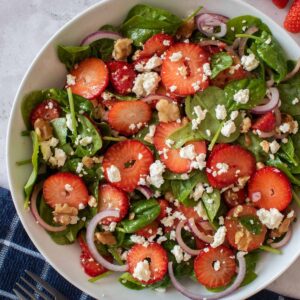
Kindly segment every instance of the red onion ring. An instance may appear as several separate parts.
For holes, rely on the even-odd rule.
[[[245,53],[245,49],[247,42],[249,38],[241,38],[239,44],[238,52],[240,57],[242,57]],[[245,34],[251,35],[255,33],[259,30],[257,27],[253,26],[254,27],[250,27],[247,31],[246,29]]]
[[[273,137],[276,133],[274,129],[273,131],[267,132],[259,131],[261,132],[257,135],[261,138],[268,138]]]
[[[243,281],[245,277],[246,271],[246,264],[244,256],[246,254],[243,252],[238,252],[237,254],[237,258],[239,265],[239,270],[237,276],[235,280],[231,286],[225,290],[219,293],[208,295],[200,295],[202,294],[192,292],[186,289],[176,278],[174,274],[173,267],[173,263],[171,262],[168,263],[168,269],[170,278],[174,286],[180,293],[189,298],[193,300],[204,300],[202,299],[211,300],[215,300],[220,299],[230,294],[236,290],[241,284]]]
[[[146,199],[150,199],[153,195],[153,191],[148,187],[144,185],[140,185],[135,189],[137,190],[143,194],[146,198]]]
[[[240,44],[241,38],[236,38],[233,43],[232,46],[233,49],[238,49]]]
[[[274,112],[276,120],[276,126],[280,126],[282,121],[281,113],[278,107],[277,106],[274,110]]]
[[[191,255],[198,255],[201,251],[202,250],[198,250],[192,249],[186,245],[182,238],[181,233],[181,231],[184,226],[186,222],[187,221],[182,221],[180,222],[179,222],[176,228],[176,239],[180,247],[187,253]]]
[[[92,218],[87,227],[86,238],[87,244],[92,256],[95,260],[106,268],[106,269],[118,272],[125,272],[129,269],[127,264],[123,265],[116,265],[109,262],[102,256],[101,256],[96,247],[94,241],[94,233],[96,228],[101,220],[107,217],[115,217],[119,218],[120,212],[116,210],[106,210],[97,214]]]
[[[170,97],[162,95],[156,94],[152,94],[146,97],[141,99],[141,101],[143,101],[149,104],[150,104],[155,101],[163,99],[167,100],[171,102],[175,102],[173,101],[175,100]]]
[[[271,88],[269,88],[270,94],[271,94],[270,99],[266,104],[257,106],[250,111],[254,114],[264,114],[274,109],[279,103],[279,92],[277,88],[273,87]]]
[[[42,183],[37,184],[39,185],[35,185],[35,186],[32,193],[30,201],[30,206],[31,212],[36,220],[38,224],[46,230],[50,232],[60,232],[66,229],[67,228],[64,224],[64,226],[52,226],[45,222],[41,217],[37,209],[37,197],[41,190],[43,185]]]
[[[267,69],[267,73],[269,74],[270,78],[266,83],[268,88],[272,87],[274,84],[275,83],[274,78],[273,72],[268,68]]]
[[[194,218],[190,218],[188,221],[190,227],[195,236],[201,240],[209,244],[213,242],[214,238],[214,237],[207,235],[200,231],[197,227],[195,223],[195,222]]]
[[[203,40],[205,41],[201,41],[197,44],[201,47],[214,46],[220,47],[218,48],[223,48],[223,49],[227,47],[227,45],[223,42],[216,40]]]
[[[298,73],[300,69],[300,58],[297,62],[296,66],[294,68],[291,72],[286,75],[286,77],[281,81],[286,81],[290,79]]]
[[[88,45],[92,43],[97,40],[105,38],[115,40],[122,38],[122,37],[119,33],[108,31],[103,30],[101,31],[97,31],[92,33],[87,36],[81,41],[80,46]]]
[[[286,233],[284,237],[281,241],[277,242],[274,242],[269,245],[274,248],[276,248],[274,249],[280,248],[284,246],[290,241],[292,234],[292,230],[290,227],[289,229]]]
[[[195,19],[198,30],[205,35],[209,37],[210,37],[214,36],[219,38],[225,36],[227,32],[227,26],[226,24],[228,20],[228,18],[222,15],[210,13],[204,13],[196,16],[196,19]],[[215,33],[214,30],[216,27],[220,27],[220,32]]]

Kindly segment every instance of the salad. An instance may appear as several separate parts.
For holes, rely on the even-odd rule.
[[[255,266],[263,251],[281,254],[281,249],[290,239],[296,215],[291,206],[293,202],[300,205],[300,134],[297,127],[300,116],[300,64],[288,59],[267,25],[257,18],[249,15],[232,18],[212,13],[202,13],[200,8],[184,20],[164,9],[138,4],[131,9],[123,23],[117,26],[105,25],[82,40],[79,46],[61,45],[57,46],[57,55],[68,71],[63,87],[34,91],[24,98],[22,112],[27,129],[22,134],[31,136],[33,147],[31,162],[33,170],[24,188],[25,202],[39,225],[47,231],[55,243],[63,245],[79,242],[82,251],[78,262],[93,283],[112,272],[120,272],[119,281],[125,287],[137,290],[148,288],[162,292],[172,284],[181,293],[191,299],[216,299],[228,295],[238,288],[250,283],[257,277]],[[205,295],[189,291],[181,282],[181,278],[190,278],[215,294]]]

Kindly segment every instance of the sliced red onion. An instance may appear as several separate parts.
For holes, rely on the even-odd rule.
[[[87,244],[93,258],[107,269],[112,271],[121,272],[125,272],[129,269],[127,264],[123,265],[116,265],[107,261],[103,256],[101,256],[96,247],[94,241],[94,236],[95,230],[97,226],[102,219],[109,217],[114,217],[118,218],[120,214],[120,212],[116,210],[105,210],[95,215],[91,220],[88,225],[86,234],[86,238]]]
[[[269,245],[274,248],[276,248],[274,249],[280,248],[284,246],[288,243],[291,238],[292,234],[292,230],[290,227],[289,229],[286,233],[284,237],[281,241],[277,242],[274,242]]]
[[[180,247],[187,253],[191,255],[197,255],[202,251],[200,250],[191,249],[189,246],[188,247],[185,243],[182,238],[181,231],[184,226],[186,222],[187,221],[182,221],[177,225],[176,232],[176,239]]]
[[[115,40],[122,38],[122,37],[119,33],[108,31],[103,30],[101,31],[97,31],[92,33],[87,36],[81,41],[80,46],[88,45],[92,43],[97,40],[105,38]]]
[[[239,47],[239,43],[240,45],[241,38],[236,38],[233,43],[232,46],[233,49],[238,49]]]
[[[201,47],[214,46],[224,49],[227,45],[223,42],[216,40],[203,40],[205,41],[201,41],[197,44]]]
[[[288,137],[289,133],[278,133],[276,132],[274,136],[276,140],[277,139],[283,139]]]
[[[291,72],[287,74],[285,78],[284,77],[283,81],[286,81],[290,79],[298,73],[300,69],[300,58],[297,62],[296,66],[295,67]]]
[[[227,296],[233,292],[240,286],[243,281],[245,277],[246,271],[246,266],[245,257],[244,259],[245,252],[238,252],[237,254],[237,258],[239,265],[239,270],[236,278],[232,285],[228,288],[222,292],[208,295],[204,295],[199,293],[195,293],[190,291],[183,286],[176,278],[174,274],[173,267],[173,263],[171,262],[168,263],[168,269],[170,278],[175,288],[182,294],[190,299],[195,300],[211,300],[220,299],[226,296]]]
[[[200,231],[197,227],[195,223],[195,222],[194,218],[190,218],[188,221],[190,227],[195,236],[201,240],[209,244],[213,242],[214,238],[214,237],[207,235]]]
[[[210,13],[204,13],[196,16],[196,24],[199,31],[205,35],[209,37],[210,37],[214,36],[219,38],[225,36],[227,32],[227,26],[226,24],[228,20],[228,18],[222,15]],[[220,28],[220,31],[216,33],[214,32],[216,27]]]
[[[139,185],[136,189],[142,193],[146,198],[146,199],[150,199],[153,195],[153,191],[147,186],[143,185]]]
[[[30,201],[30,208],[32,213],[38,224],[46,230],[50,232],[58,232],[62,231],[66,229],[66,226],[54,226],[50,225],[43,220],[40,215],[37,209],[37,197],[41,190],[44,184],[40,183],[34,187]]]
[[[268,88],[272,87],[274,84],[275,83],[274,78],[273,71],[272,73],[271,69],[267,68],[267,73],[269,74],[270,78],[266,83]]]
[[[174,100],[170,97],[162,95],[156,94],[152,94],[140,100],[145,102],[149,104],[150,104],[154,101],[155,101],[163,99],[173,102]]]
[[[259,135],[260,138],[269,138],[275,136],[276,133],[274,129],[273,131],[268,132],[260,131],[258,135]]]
[[[279,103],[279,92],[277,88],[273,87],[272,86],[269,90],[270,96],[269,95],[270,100],[266,104],[257,106],[250,111],[254,114],[264,114],[274,109]]]
[[[277,106],[274,110],[274,112],[276,120],[276,126],[280,126],[281,124],[282,119],[281,114],[281,113],[278,107]]]
[[[249,38],[241,38],[239,43],[239,47],[238,52],[240,57],[241,57],[245,54],[245,50],[248,39]],[[246,29],[245,34],[251,35],[258,31],[259,29],[257,27],[253,26],[254,27],[250,27],[247,31]]]

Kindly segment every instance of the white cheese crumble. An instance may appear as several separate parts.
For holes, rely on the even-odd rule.
[[[143,158],[143,154],[141,153],[139,153],[138,156],[138,160],[141,160]]]
[[[64,189],[65,187],[65,191],[70,192],[74,191],[73,190],[73,189],[72,185],[68,184],[65,184]]]
[[[236,127],[234,122],[231,120],[229,120],[225,122],[221,130],[221,134],[224,136],[228,137],[233,133],[236,131]]]
[[[57,146],[59,142],[59,140],[53,137],[52,138],[46,141],[41,142],[40,145],[42,154],[45,161],[48,161],[49,159],[52,155],[51,147],[53,148]]]
[[[66,124],[69,130],[72,132],[74,131],[74,128],[71,114],[66,114]]]
[[[112,165],[106,169],[108,178],[110,182],[114,183],[115,182],[120,182],[121,180],[121,175],[119,169],[114,165]]]
[[[153,139],[156,129],[156,125],[150,125],[149,127],[149,131],[144,138],[144,140],[150,143],[153,143]]]
[[[195,210],[197,214],[204,220],[208,220],[207,214],[205,208],[204,209],[203,205],[201,201],[195,206],[194,207],[194,212]]]
[[[215,232],[213,243],[211,243],[211,247],[214,248],[215,248],[223,244],[225,240],[226,232],[227,231],[225,226],[220,226],[222,227],[219,227],[216,233]]]
[[[299,99],[297,98],[296,98],[292,100],[292,104],[295,105],[298,103],[299,103]]]
[[[193,161],[191,163],[191,169],[197,169],[202,170],[206,167],[206,163],[205,158],[206,158],[206,154],[202,153],[198,155],[197,155]]]
[[[198,183],[194,189],[190,197],[196,201],[198,201],[202,196],[205,190],[203,185],[202,183]]]
[[[275,154],[279,149],[280,148],[280,144],[275,140],[273,141],[269,144],[269,145],[271,153]]]
[[[175,142],[172,140],[171,139],[167,139],[165,142],[166,146],[168,146],[170,149],[172,146]]]
[[[283,133],[288,133],[290,130],[290,124],[288,123],[284,123],[279,126],[279,130]]]
[[[259,61],[258,61],[253,53],[250,53],[252,54],[242,56],[241,61],[241,63],[244,69],[248,71],[251,71],[255,69],[259,66]]]
[[[155,92],[161,79],[159,75],[155,72],[146,72],[148,73],[137,74],[139,75],[135,78],[134,85],[132,91],[136,94],[138,98],[143,97]]]
[[[49,158],[49,162],[54,166],[61,167],[64,165],[67,158],[67,156],[65,152],[61,149],[57,148],[55,148],[54,154],[55,155]]]
[[[180,51],[176,52],[172,53],[172,54],[169,58],[171,62],[176,62],[180,60],[183,56],[182,52]]]
[[[183,261],[187,261],[192,257],[189,254],[185,253],[179,245],[175,245],[171,251],[171,252],[174,256],[176,260],[177,263],[181,263]]]
[[[260,221],[270,229],[274,229],[278,228],[282,221],[284,217],[276,208],[272,208],[269,210],[262,208],[263,209],[259,209],[256,213]]]
[[[212,71],[211,70],[210,65],[209,63],[205,63],[204,65],[203,63],[203,71],[205,75],[209,77],[210,76],[212,75]]]
[[[176,85],[172,85],[171,87],[170,85],[170,91],[173,92],[177,89],[177,86]]]
[[[80,203],[78,207],[79,210],[81,210],[85,208],[85,205],[82,203]]]
[[[149,263],[147,260],[143,260],[143,261],[138,262],[135,268],[134,267],[133,277],[141,281],[147,282],[149,281],[151,277],[151,273]]]
[[[227,116],[227,112],[225,106],[226,105],[220,105],[218,104],[215,109],[216,117],[219,120],[224,120]]]
[[[67,76],[67,85],[70,86],[75,85],[76,83],[76,77],[70,74],[67,74],[66,78]]]
[[[143,236],[135,235],[131,235],[130,239],[133,243],[140,244],[144,244],[146,241],[144,237]]]
[[[242,89],[240,90],[236,93],[235,93],[233,97],[234,101],[238,103],[245,104],[249,101],[250,93],[249,89]]]
[[[217,163],[216,166],[217,170],[218,168],[217,174],[220,175],[228,172],[229,168],[229,165],[225,163]]]
[[[163,45],[166,46],[170,46],[170,40],[163,40]]]
[[[87,136],[83,138],[79,141],[80,145],[85,146],[86,146],[92,143],[92,137],[88,136]]]
[[[190,144],[186,146],[182,148],[181,147],[179,154],[181,158],[190,159],[188,160],[193,160],[196,156],[195,148],[193,144]]]
[[[91,207],[97,207],[97,201],[95,197],[91,196],[90,196],[88,201],[88,205]]]
[[[151,57],[147,62],[144,68],[145,71],[151,71],[151,70],[156,68],[160,66],[162,63],[162,59],[156,55],[155,55]]]
[[[163,179],[162,175],[165,170],[165,166],[161,161],[157,160],[155,162],[151,164],[150,169],[150,176],[147,177],[147,181],[151,184],[158,188],[164,183],[164,179]]]
[[[230,119],[233,120],[234,120],[238,117],[239,113],[238,111],[232,111],[230,115]]]
[[[220,265],[220,261],[218,260],[214,262],[213,267],[215,271],[219,271],[221,266]]]
[[[203,120],[205,119],[207,111],[206,109],[202,110],[202,109],[199,105],[194,107],[194,112],[193,112],[196,116],[197,118],[192,120],[192,130],[196,130]]]

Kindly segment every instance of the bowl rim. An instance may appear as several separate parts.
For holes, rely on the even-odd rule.
[[[27,69],[20,83],[15,95],[10,113],[8,125],[6,133],[6,166],[9,186],[14,205],[20,220],[26,232],[34,245],[41,254],[42,254],[46,261],[56,272],[62,276],[74,286],[82,292],[87,294],[93,297],[87,289],[81,289],[75,281],[69,277],[63,269],[57,264],[51,261],[48,256],[37,241],[35,237],[31,232],[30,229],[23,216],[24,211],[18,208],[17,202],[13,185],[13,180],[10,169],[10,162],[12,158],[10,153],[11,137],[10,133],[13,129],[13,117],[18,107],[18,99],[20,98],[23,87],[31,70],[41,55],[48,46],[52,44],[55,39],[67,28],[73,24],[78,19],[88,14],[95,9],[108,3],[112,0],[101,0],[98,2],[78,13],[55,32],[47,41],[37,53]],[[270,277],[265,281],[265,283],[253,290],[249,291],[246,297],[252,296],[260,291],[269,285],[284,273],[296,260],[300,255],[300,248],[298,253],[294,252],[293,257],[278,274]],[[230,0],[238,5],[241,5],[259,14],[262,14],[267,21],[272,24],[272,30],[284,30],[281,26],[274,21],[271,17],[258,9],[255,6],[241,0]],[[298,48],[300,54],[300,46],[286,31],[285,33],[293,43],[292,48]],[[172,5],[170,2],[170,8]]]

